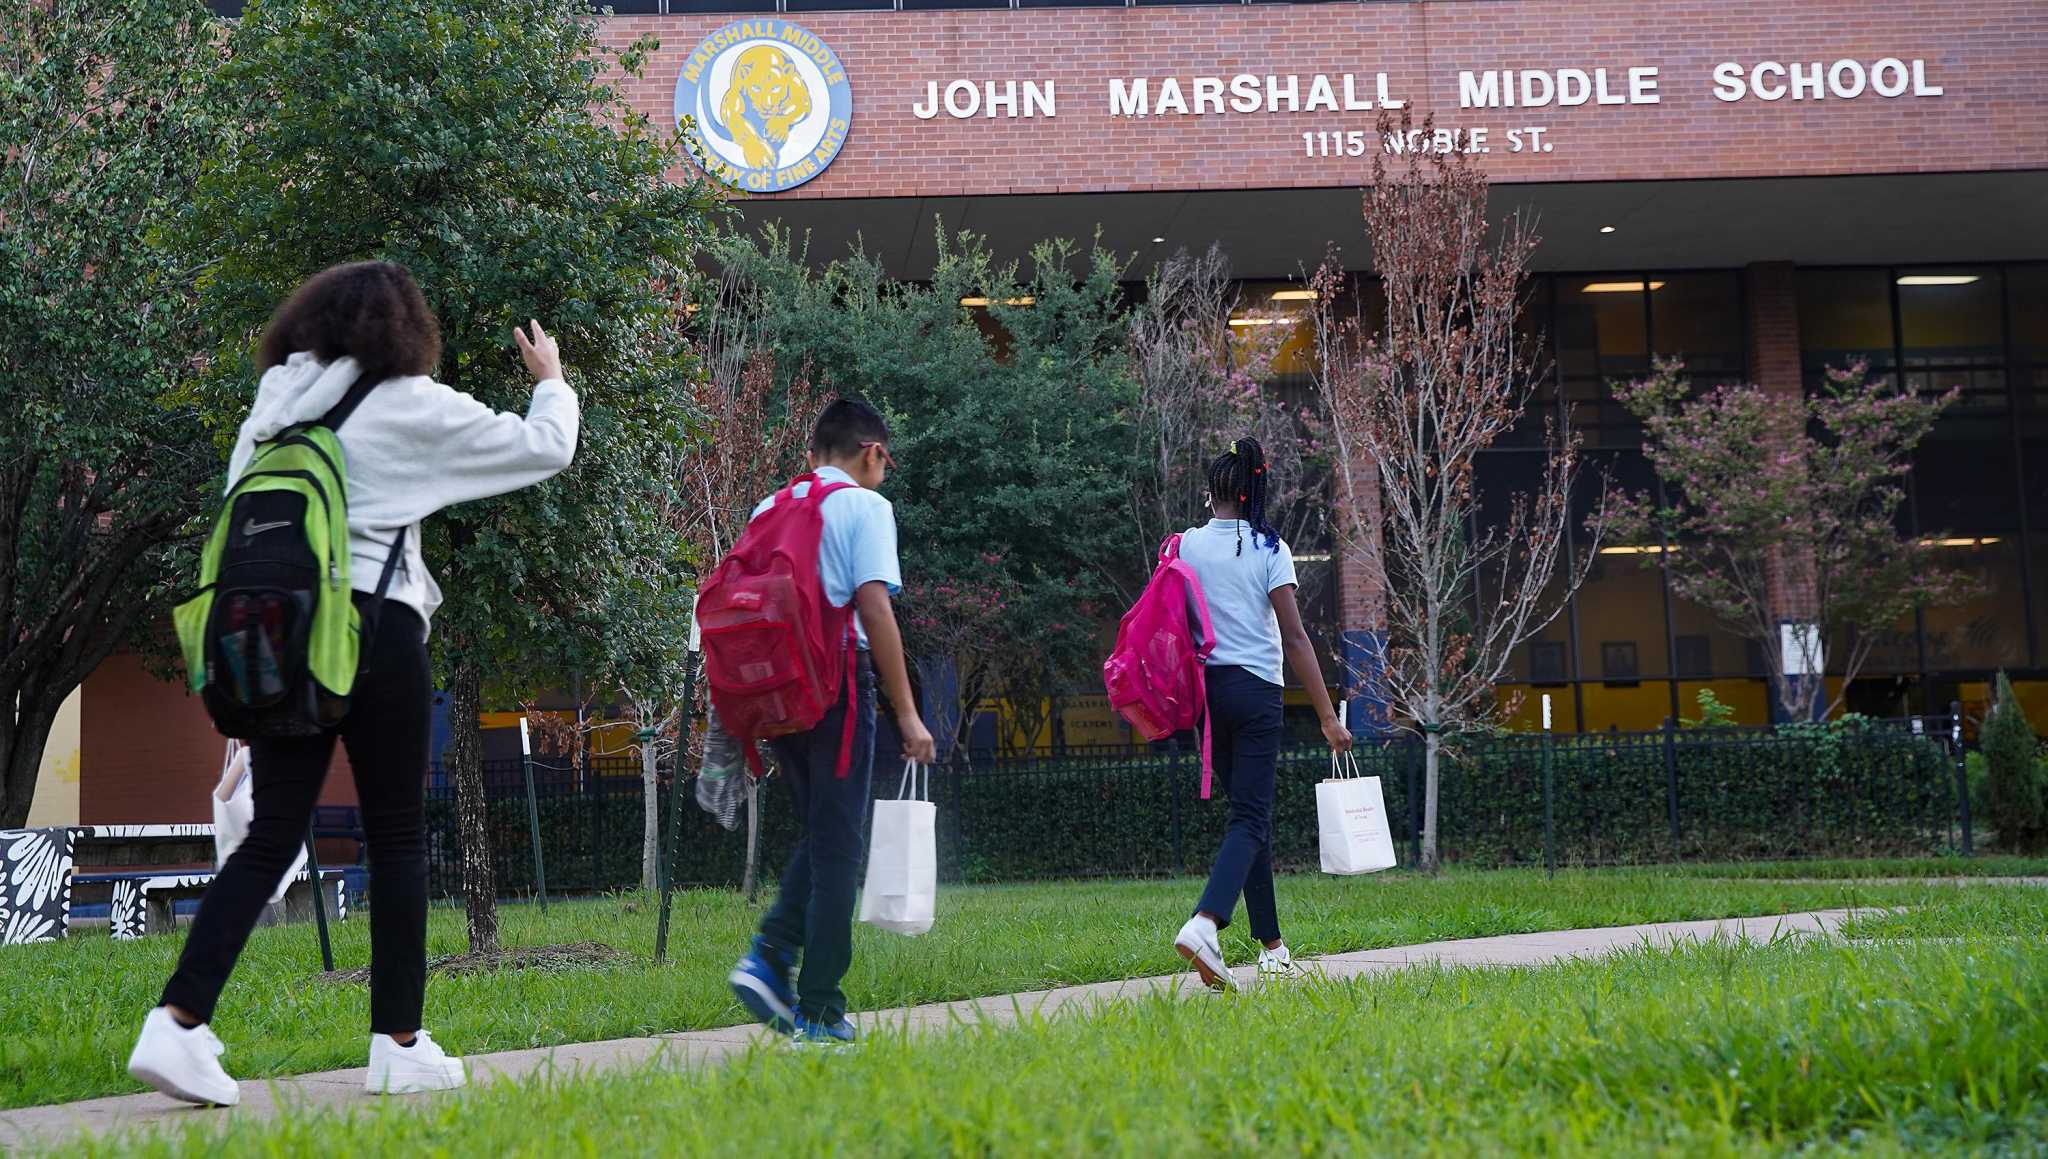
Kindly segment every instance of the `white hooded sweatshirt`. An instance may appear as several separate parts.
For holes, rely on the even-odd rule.
[[[351,585],[357,591],[374,592],[397,530],[408,529],[405,547],[386,596],[414,609],[428,621],[443,599],[421,556],[419,522],[447,506],[509,492],[546,480],[569,466],[577,446],[580,416],[577,396],[561,378],[538,383],[526,416],[495,412],[469,395],[422,375],[388,378],[369,393],[337,432],[347,468]],[[229,463],[230,488],[247,466],[256,447],[293,425],[318,419],[340,401],[359,372],[351,357],[324,366],[309,353],[297,353],[265,372]]]

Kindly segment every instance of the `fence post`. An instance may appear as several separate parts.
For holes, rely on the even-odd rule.
[[[335,968],[324,901],[324,883],[317,852],[313,829],[309,820],[306,834],[307,870],[310,876],[312,898],[323,965],[326,972],[332,973]]]
[[[1973,856],[1973,839],[1966,754],[1964,748],[1960,701],[1951,701],[1951,733],[1961,834],[1961,849],[1964,856]]]
[[[547,909],[547,899],[540,825],[530,743],[528,718],[522,714],[520,721],[521,739],[523,756],[522,760],[529,816],[533,858],[537,891],[542,911]]]
[[[590,818],[592,859],[591,874],[591,888],[600,891],[606,888],[603,869],[605,840],[604,815],[605,811],[604,788],[604,778],[600,769],[590,762],[586,753],[586,767],[590,770],[587,780],[589,790],[585,797]]]
[[[1666,716],[1663,726],[1663,740],[1669,834],[1676,854],[1681,840],[1679,806],[1678,767],[1675,747],[1677,728],[1675,720]]]
[[[1547,875],[1554,878],[1556,867],[1554,800],[1554,775],[1551,731],[1552,727],[1552,703],[1550,693],[1542,695],[1542,723],[1543,729],[1541,755],[1542,786],[1544,806],[1544,846]]]
[[[1406,794],[1410,817],[1411,839],[1411,865],[1421,865],[1421,839],[1423,804],[1421,800],[1418,785],[1418,768],[1423,756],[1422,745],[1411,745],[1409,759],[1405,762]]]

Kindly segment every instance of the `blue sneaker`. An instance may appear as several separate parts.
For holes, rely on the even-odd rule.
[[[830,1022],[813,1020],[799,1014],[795,1020],[792,1041],[796,1046],[849,1047],[857,1042],[857,1033],[851,1022],[842,1015]]]
[[[795,1012],[796,996],[790,981],[791,964],[786,954],[770,946],[757,936],[749,953],[742,957],[729,975],[729,985],[740,1003],[761,1023],[780,1033],[794,1033],[799,1021]]]

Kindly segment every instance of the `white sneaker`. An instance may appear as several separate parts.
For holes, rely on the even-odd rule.
[[[1175,949],[1192,965],[1205,985],[1216,990],[1235,990],[1239,985],[1224,961],[1216,924],[1208,917],[1198,914],[1186,922],[1175,939]]]
[[[467,1079],[463,1059],[449,1055],[422,1029],[411,1046],[401,1046],[390,1035],[372,1034],[365,1090],[371,1094],[408,1094],[460,1088],[466,1085]]]
[[[132,1077],[173,1098],[200,1105],[233,1106],[239,1103],[239,1087],[218,1061],[226,1048],[205,1023],[189,1029],[180,1025],[163,1006],[150,1011],[126,1066]]]
[[[1293,963],[1289,949],[1283,944],[1276,948],[1262,949],[1258,960],[1257,975],[1261,982],[1279,981],[1303,976],[1302,971]]]

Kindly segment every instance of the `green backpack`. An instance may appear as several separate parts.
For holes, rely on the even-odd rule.
[[[198,594],[174,609],[173,618],[192,690],[199,693],[218,730],[229,738],[250,739],[316,735],[344,719],[359,665],[363,624],[352,597],[347,516],[347,479],[344,457],[335,432],[375,384],[357,382],[334,408],[315,422],[297,425],[260,445],[228,494],[203,551]],[[403,549],[405,531],[400,529],[373,596],[372,625]]]

